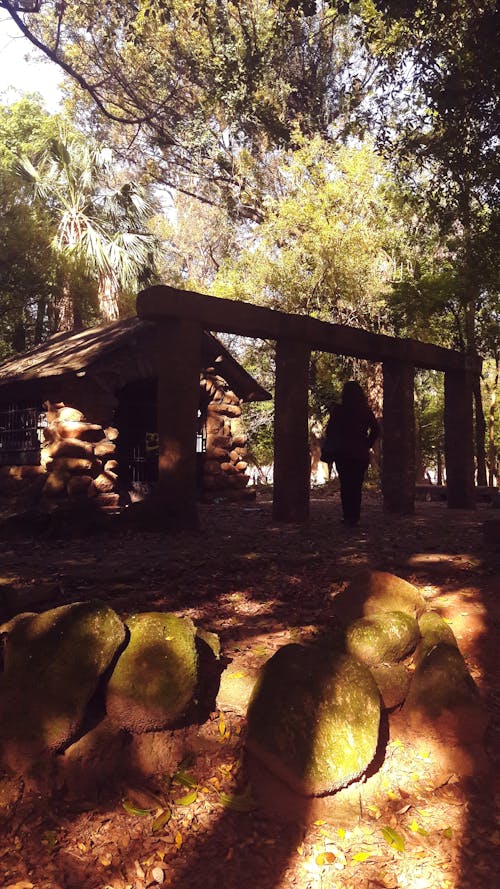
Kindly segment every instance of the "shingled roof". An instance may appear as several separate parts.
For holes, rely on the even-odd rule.
[[[126,348],[134,350],[150,349],[155,324],[132,317],[81,331],[59,333],[28,352],[10,359],[0,365],[0,395],[2,387],[87,371],[112,352]],[[205,331],[203,341],[203,356],[205,369],[211,369],[226,380],[235,393],[244,401],[268,400],[272,397],[233,357],[217,338]]]

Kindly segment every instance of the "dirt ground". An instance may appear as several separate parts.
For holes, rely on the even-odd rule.
[[[15,596],[16,610],[39,610],[98,596],[124,615],[135,610],[167,610],[192,617],[197,624],[219,633],[224,657],[237,679],[253,673],[280,645],[313,637],[333,619],[332,600],[361,566],[391,571],[418,585],[431,606],[448,619],[491,718],[486,740],[488,770],[465,780],[443,764],[438,751],[401,743],[388,729],[368,778],[337,794],[315,801],[295,797],[244,757],[245,720],[237,699],[214,710],[203,725],[187,727],[177,733],[178,762],[168,775],[146,767],[119,786],[103,781],[91,799],[71,792],[62,782],[41,794],[5,781],[0,786],[0,887],[12,889],[141,889],[164,886],[186,889],[362,889],[472,889],[499,886],[498,851],[500,844],[498,768],[500,757],[500,550],[483,544],[482,523],[498,514],[482,504],[474,511],[450,511],[440,503],[418,503],[414,517],[384,516],[378,496],[365,494],[361,526],[347,530],[340,522],[339,496],[317,488],[312,492],[311,517],[307,525],[278,525],[272,521],[269,492],[260,493],[254,503],[201,505],[199,531],[172,536],[155,533],[108,532],[71,540],[15,536],[0,541],[0,583]]]

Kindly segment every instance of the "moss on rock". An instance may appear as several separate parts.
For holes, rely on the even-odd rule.
[[[389,710],[402,704],[406,698],[410,684],[411,675],[409,670],[402,664],[382,664],[371,668],[371,672],[379,689],[383,708]]]
[[[380,701],[378,689],[368,669],[350,655],[337,651],[328,652],[320,646],[287,645],[276,653],[263,667],[250,701],[248,712],[248,749],[274,773],[296,791],[305,795],[316,795],[332,791],[344,786],[364,772],[372,760],[377,746],[380,715]]]
[[[415,653],[415,665],[420,664],[431,650],[432,648],[441,643],[458,648],[457,640],[451,628],[445,620],[437,612],[426,612],[419,618],[419,627],[422,638]]]
[[[482,739],[487,723],[487,717],[477,688],[457,647],[446,643],[437,643],[428,652],[416,668],[402,712],[410,729],[420,733],[424,730],[431,736],[435,737],[443,743],[475,743]]]
[[[403,579],[387,572],[364,570],[356,574],[347,588],[334,598],[335,611],[341,621],[346,625],[361,617],[368,617],[379,612],[401,611],[413,617],[417,617],[424,611],[425,601],[417,588]]]
[[[402,660],[414,650],[420,638],[420,633],[417,621],[411,616],[400,611],[377,613],[369,617],[361,618],[351,624],[346,631],[346,648],[355,657],[363,663],[371,667],[384,663],[396,663]]]
[[[195,642],[195,628],[191,620],[168,613],[151,612],[134,615],[125,621],[130,632],[130,640],[118,661],[108,684],[106,703],[107,713],[114,724],[135,733],[160,730],[170,726],[184,713],[193,697],[197,681],[198,661]]]
[[[98,602],[69,604],[37,615],[19,615],[2,629],[7,633],[4,645],[4,671],[0,678],[0,737],[4,740],[3,751],[10,765],[16,745],[20,767],[23,760],[30,760],[45,750],[54,751],[62,749],[76,735],[83,722],[87,705],[99,682],[125,638],[125,627],[116,613],[110,608]]]

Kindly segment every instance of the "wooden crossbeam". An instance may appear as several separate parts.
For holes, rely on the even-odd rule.
[[[265,339],[288,339],[300,341],[311,349],[381,362],[389,360],[405,362],[416,367],[444,371],[465,369],[467,359],[463,353],[412,339],[393,337],[343,325],[333,324],[302,315],[291,314],[252,304],[214,297],[190,291],[181,290],[165,285],[158,285],[146,289],[137,296],[137,312],[139,317],[149,320],[163,320],[176,317],[199,322],[205,329],[216,332],[225,332]]]

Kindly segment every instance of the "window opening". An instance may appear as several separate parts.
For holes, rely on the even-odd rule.
[[[43,439],[43,430],[47,425],[47,415],[39,406],[23,403],[11,403],[5,408],[0,410],[0,465],[40,465],[40,452]]]

